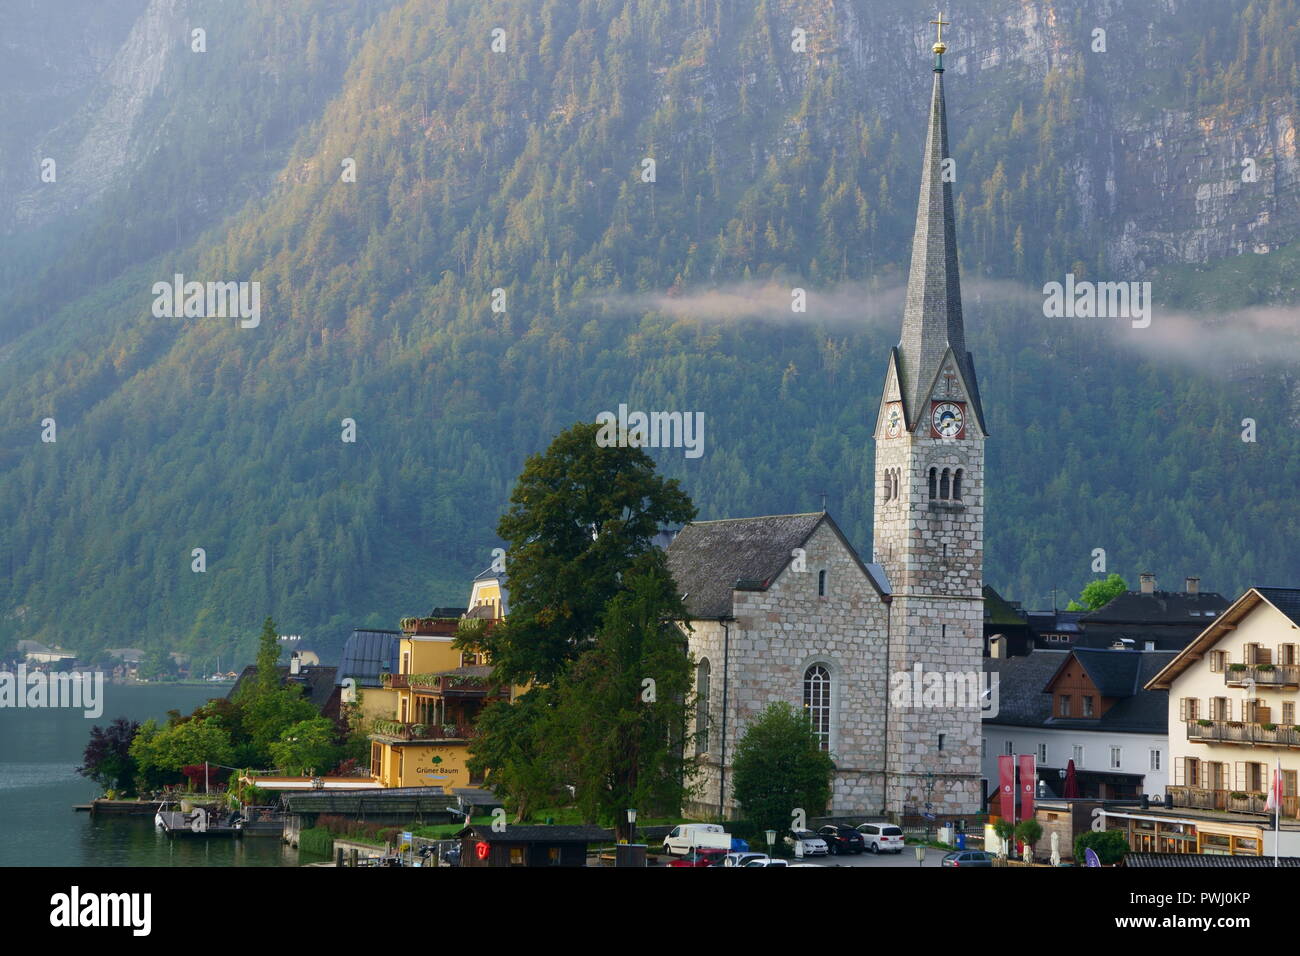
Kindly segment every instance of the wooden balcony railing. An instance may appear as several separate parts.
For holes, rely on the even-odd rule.
[[[1186,721],[1188,741],[1205,742],[1238,743],[1252,745],[1287,747],[1300,747],[1300,727],[1267,723],[1199,719]]]
[[[381,684],[384,688],[397,690],[406,689],[409,687],[408,675],[402,674],[385,673],[381,675]]]
[[[473,735],[474,731],[472,725],[465,723],[446,724],[401,722],[385,719],[375,719],[372,724],[372,731],[375,735],[409,741],[451,742],[468,741]]]
[[[1266,809],[1267,793],[1255,791],[1240,791],[1183,786],[1168,786],[1167,791],[1172,798],[1175,807],[1259,814],[1271,813]],[[1300,818],[1300,796],[1284,796],[1280,816],[1293,819]]]
[[[1300,666],[1292,665],[1274,665],[1270,664],[1254,665],[1232,664],[1224,670],[1225,685],[1230,686],[1244,686],[1251,682],[1256,686],[1265,687],[1300,687]]]

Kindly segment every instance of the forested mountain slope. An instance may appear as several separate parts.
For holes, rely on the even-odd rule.
[[[69,162],[58,182],[9,191],[0,344],[0,641],[35,638],[80,648],[165,645],[203,657],[250,649],[265,614],[328,652],[352,627],[459,602],[497,543],[492,531],[523,460],[563,427],[618,407],[704,412],[705,454],[656,453],[708,517],[817,509],[823,499],[865,555],[870,545],[873,425],[889,346],[897,341],[928,96],[931,5],[897,2],[662,0],[224,0],[152,0],[119,34],[159,54],[157,77],[113,74],[134,93],[92,88],[55,128],[29,132],[26,155],[76,150],[103,120],[97,103],[140,100],[119,135],[121,162],[90,186]],[[1297,10],[1295,0],[1035,3],[993,0],[952,19],[947,86],[969,338],[989,416],[986,580],[1031,605],[1082,585],[1098,546],[1119,573],[1195,574],[1221,592],[1300,578],[1292,532],[1300,451],[1295,328]],[[1044,319],[1041,286],[1067,274],[1103,281],[1150,281],[1158,305],[1147,331],[1114,319]],[[261,322],[153,317],[154,282],[186,279],[260,282]],[[189,29],[206,22],[207,53],[191,52]],[[791,288],[808,289],[808,313],[791,313]],[[44,418],[57,420],[57,443],[39,441]],[[191,572],[191,549],[206,549],[207,572]],[[342,419],[355,419],[358,442],[341,442]],[[1257,420],[1258,442],[1240,441],[1246,417]],[[1243,183],[1241,158],[1249,156],[1261,175]],[[807,31],[807,51],[791,50],[793,29]]]

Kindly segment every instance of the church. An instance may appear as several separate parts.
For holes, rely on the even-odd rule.
[[[864,561],[827,512],[694,522],[681,530],[668,549],[669,564],[690,616],[690,648],[697,663],[695,728],[700,791],[687,811],[723,817],[735,816],[731,763],[739,737],[770,703],[783,700],[807,713],[815,736],[834,761],[830,815],[896,814],[929,806],[936,817],[977,813],[982,805],[980,709],[976,707],[891,702],[891,675],[902,673],[974,674],[982,671],[983,444],[987,434],[972,357],[965,347],[951,183],[945,178],[948,143],[943,86],[943,41],[934,43],[933,83],[911,262],[899,344],[890,351],[874,431],[876,450],[873,560]]]

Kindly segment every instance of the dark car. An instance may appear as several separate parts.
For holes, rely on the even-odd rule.
[[[948,867],[992,867],[993,861],[992,855],[984,851],[962,850],[947,853],[941,860],[941,866]]]
[[[864,852],[865,846],[863,835],[852,827],[833,825],[827,825],[820,828],[818,832],[825,842],[831,854],[858,854]]]

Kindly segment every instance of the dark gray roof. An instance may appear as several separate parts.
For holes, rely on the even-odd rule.
[[[339,680],[350,677],[361,687],[381,687],[380,674],[395,673],[397,666],[400,632],[387,630],[355,628],[344,645],[337,675]]]
[[[909,429],[924,415],[924,404],[949,347],[953,351],[954,361],[969,390],[969,405],[982,429],[986,430],[972,358],[965,348],[952,187],[941,167],[949,156],[942,72],[935,70],[901,339],[895,353],[904,408]]]
[[[457,837],[471,836],[475,839],[487,842],[539,842],[598,843],[610,841],[614,838],[612,831],[601,827],[584,825],[508,825],[501,831],[494,831],[491,825],[473,825],[464,828],[457,833]]]
[[[1259,587],[1255,588],[1266,600],[1289,618],[1294,624],[1300,625],[1300,589],[1292,588]]]
[[[1018,726],[1044,726],[1051,717],[1051,696],[1042,692],[1070,653],[1065,650],[1045,650],[1037,649],[1026,655],[1007,658],[984,658],[985,673],[998,676],[998,713],[996,717],[986,718],[986,722]]]
[[[300,674],[295,677],[290,675],[288,666],[281,665],[277,667],[283,687],[295,684],[301,687],[306,698],[326,716],[334,716],[334,706],[337,702],[336,696],[338,689],[336,678],[338,668],[331,666],[312,666],[303,668]],[[227,694],[228,699],[235,700],[245,682],[251,682],[256,680],[257,665],[247,665]]]
[[[998,674],[998,715],[986,722],[1003,725],[1163,734],[1168,732],[1168,692],[1161,690],[1145,690],[1143,686],[1173,659],[1177,652],[1076,648],[1072,650],[1035,650],[1027,656],[1002,659],[985,658],[985,672]],[[1071,654],[1078,659],[1102,696],[1118,698],[1100,718],[1054,718],[1048,686]]]
[[[692,619],[713,619],[731,615],[733,608],[732,589],[766,590],[791,560],[793,551],[803,545],[822,521],[827,521],[879,592],[887,593],[888,583],[881,568],[874,573],[860,559],[827,513],[811,513],[695,522],[684,527],[676,536],[667,551],[668,565]]]
[[[1193,624],[1203,628],[1227,608],[1230,602],[1220,594],[1213,592],[1189,593],[1157,590],[1150,593],[1128,591],[1119,595],[1102,607],[1083,616],[1082,621],[1085,631],[1091,624],[1163,624],[1176,625]]]
[[[1095,648],[1074,648],[1074,656],[1080,663],[1099,692],[1104,697],[1125,697],[1135,693],[1140,686],[1139,677],[1143,655],[1131,650],[1118,650]]]

